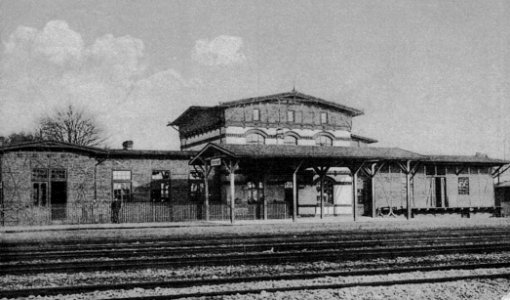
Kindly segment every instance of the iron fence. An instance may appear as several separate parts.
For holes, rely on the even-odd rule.
[[[0,226],[7,226],[30,225],[28,226],[59,224],[97,224],[120,223],[141,223],[164,222],[188,222],[205,220],[206,213],[203,204],[176,204],[149,202],[127,202],[122,204],[118,210],[112,210],[110,203],[54,205],[50,207],[36,207],[26,206],[4,209],[0,215]],[[260,204],[248,204],[246,205],[238,205],[235,210],[235,220],[259,220],[264,219],[264,206]],[[290,218],[290,209],[285,201],[276,203],[267,203],[267,219],[281,219]],[[209,221],[230,221],[230,207],[226,204],[209,204]]]

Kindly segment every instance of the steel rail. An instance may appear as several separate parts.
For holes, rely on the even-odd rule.
[[[115,258],[141,256],[159,255],[159,256],[183,253],[191,254],[210,253],[247,252],[263,251],[272,250],[277,252],[307,249],[323,249],[327,247],[343,249],[361,247],[380,247],[389,245],[393,246],[398,245],[406,245],[410,242],[405,239],[383,238],[375,240],[318,241],[300,241],[290,240],[290,242],[280,241],[272,243],[262,241],[258,243],[248,244],[235,244],[169,247],[158,245],[131,248],[111,249],[61,251],[37,251],[31,252],[27,251],[21,252],[4,253],[0,254],[0,262],[18,261],[25,260],[45,260],[53,258],[63,259],[99,257],[108,258]],[[444,243],[457,243],[472,242],[476,237],[476,243],[492,243],[496,238],[499,242],[506,241],[510,241],[510,235],[507,234],[503,236],[488,236],[450,237],[421,237],[412,240],[414,245],[419,245],[423,244],[432,245]]]
[[[496,242],[491,244],[457,245],[445,245],[397,247],[365,248],[334,249],[290,252],[242,253],[234,253],[227,256],[225,254],[194,257],[182,256],[177,256],[158,258],[143,258],[102,261],[68,262],[61,262],[3,265],[0,269],[0,275],[9,274],[27,274],[42,273],[99,271],[136,269],[145,268],[163,268],[204,265],[221,265],[254,264],[263,263],[272,264],[284,262],[307,262],[324,260],[331,261],[343,261],[351,259],[390,258],[416,256],[425,256],[441,254],[482,253],[488,253],[510,251],[510,243],[500,243]]]
[[[374,287],[381,286],[402,285],[415,284],[434,283],[483,279],[510,278],[510,272],[505,272],[503,273],[494,274],[472,275],[445,277],[424,278],[412,279],[402,279],[382,281],[377,281],[350,283],[329,284],[319,285],[292,286],[254,289],[244,289],[210,292],[205,292],[169,295],[145,296],[134,297],[106,298],[109,300],[153,300],[172,299],[195,298],[201,298],[210,299],[213,297],[217,297],[237,295],[255,294],[259,294],[263,292],[269,293],[313,290],[342,289],[354,287]]]
[[[236,238],[232,237],[227,239],[217,238],[210,240],[197,239],[185,240],[187,239],[143,242],[138,241],[132,242],[108,243],[103,242],[99,244],[87,243],[76,243],[72,245],[62,244],[45,244],[39,243],[30,247],[10,245],[6,243],[2,243],[1,249],[3,253],[16,252],[16,253],[31,252],[66,251],[70,251],[75,250],[80,251],[91,250],[129,248],[163,247],[187,246],[189,247],[207,245],[220,245],[229,244],[233,245],[250,243],[255,244],[262,244],[270,242],[287,241],[303,242],[323,240],[336,241],[351,241],[355,240],[372,241],[383,239],[405,239],[434,237],[435,238],[469,238],[509,236],[508,231],[504,230],[492,231],[482,231],[476,230],[476,232],[447,232],[435,233],[431,232],[427,233],[420,232],[415,234],[401,234],[397,232],[393,232],[385,234],[369,234],[341,235],[322,234],[316,235],[293,235],[258,237],[249,236],[251,237]]]
[[[281,234],[259,234],[255,233],[247,235],[223,234],[216,234],[213,236],[173,236],[161,238],[150,237],[127,238],[115,243],[104,243],[104,237],[100,240],[68,240],[56,242],[36,243],[13,242],[3,241],[0,249],[5,250],[11,249],[20,251],[25,249],[29,250],[45,248],[50,249],[68,248],[73,249],[79,248],[86,249],[89,247],[96,249],[101,246],[106,248],[130,246],[135,247],[146,243],[153,244],[163,243],[167,245],[176,244],[205,244],[224,243],[229,240],[232,243],[243,242],[251,240],[276,240],[293,238],[297,240],[316,239],[320,238],[327,239],[349,240],[354,239],[378,239],[381,235],[388,236],[393,235],[404,238],[410,238],[418,236],[456,236],[460,235],[464,236],[477,235],[499,235],[508,234],[508,230],[500,227],[486,227],[482,228],[457,228],[453,229],[443,228],[439,231],[434,229],[428,230],[405,230],[399,231],[395,230],[367,231],[358,231],[314,232],[304,232]]]
[[[338,271],[314,273],[283,274],[264,276],[230,277],[207,279],[179,280],[148,282],[137,282],[114,284],[108,284],[54,287],[47,287],[12,290],[0,290],[0,298],[9,298],[34,296],[65,295],[97,291],[116,290],[125,290],[137,288],[152,289],[157,287],[162,288],[179,288],[238,283],[252,283],[266,281],[273,281],[315,279],[325,277],[366,276],[382,275],[402,273],[419,272],[426,272],[452,270],[494,269],[506,268],[510,268],[510,262],[502,263],[455,264],[432,266],[418,266],[412,263],[410,267],[366,269],[366,266],[357,266],[358,270],[348,271]]]

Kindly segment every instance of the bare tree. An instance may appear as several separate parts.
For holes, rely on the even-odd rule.
[[[104,141],[103,135],[103,131],[98,127],[93,118],[80,109],[75,108],[73,105],[69,105],[65,110],[57,111],[54,116],[43,118],[39,124],[39,129],[40,135],[43,140],[49,140],[65,142],[85,146],[96,146]]]

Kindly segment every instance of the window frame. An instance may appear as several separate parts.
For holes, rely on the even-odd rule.
[[[171,171],[169,170],[157,169],[153,169],[151,172],[150,196],[152,202],[171,202]],[[161,179],[154,179],[155,173],[167,173],[167,178],[163,175]],[[158,197],[155,197],[156,190],[158,193]]]
[[[128,202],[132,202],[133,198],[132,177],[132,170],[120,169],[115,169],[117,170],[112,170],[112,201],[114,200],[116,196],[115,192],[116,188],[115,189],[116,184],[121,184],[119,185],[123,186],[127,184],[129,189],[129,193],[126,198],[125,196],[124,198],[122,186],[121,189],[121,196],[119,200],[123,203]],[[115,172],[129,172],[129,179],[121,178],[115,178]]]
[[[288,110],[287,113],[287,122],[290,123],[294,123],[296,122],[295,115],[295,111],[293,110]]]
[[[190,201],[195,203],[199,203],[203,201],[204,201],[205,188],[204,181],[199,172],[191,170],[188,176],[188,196]]]
[[[321,112],[320,115],[320,123],[323,124],[329,124],[329,117],[327,112]]]
[[[458,179],[457,183],[458,183],[457,187],[458,195],[469,196],[470,194],[470,183],[469,176],[459,176]]]
[[[260,121],[260,109],[256,108],[254,108],[252,114],[252,120],[255,121]]]
[[[66,168],[31,168],[31,178],[30,178],[32,185],[31,187],[32,205],[38,207],[51,207],[51,182],[67,182],[68,178],[68,172]],[[64,174],[61,176],[52,176],[58,173]],[[43,187],[44,185],[44,193],[42,193]]]

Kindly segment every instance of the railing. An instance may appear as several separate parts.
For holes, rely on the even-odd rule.
[[[110,203],[90,204],[79,205],[81,204],[55,205],[48,207],[40,207],[22,206],[3,210],[3,217],[0,221],[0,226],[35,225],[66,224],[97,224],[120,223],[141,223],[164,222],[184,222],[205,220],[205,207],[201,204],[177,204],[146,202],[127,202],[122,204],[118,211],[112,210]],[[236,205],[235,214],[236,220],[259,220],[264,218],[263,204]],[[281,219],[290,218],[290,211],[288,205],[284,202],[267,203],[267,219]],[[230,221],[230,207],[226,204],[209,204],[209,221]]]

